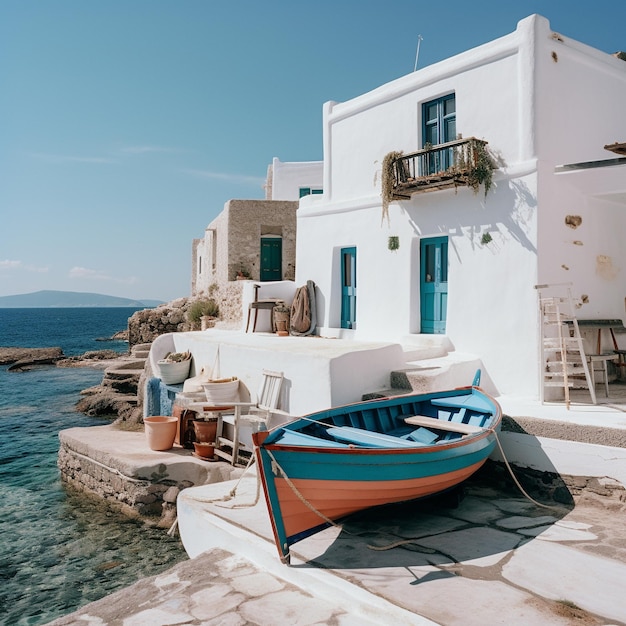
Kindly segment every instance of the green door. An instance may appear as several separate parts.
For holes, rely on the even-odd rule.
[[[420,243],[420,285],[421,333],[428,334],[446,334],[446,324],[448,288],[448,237],[443,237],[423,239]]]
[[[282,280],[282,239],[277,237],[270,238],[261,238],[260,281],[278,281]]]
[[[341,249],[341,278],[342,284],[341,317],[341,328],[352,329],[356,329],[356,247]]]

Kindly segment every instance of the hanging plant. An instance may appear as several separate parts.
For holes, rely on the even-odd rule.
[[[384,156],[382,167],[382,181],[381,188],[382,210],[382,220],[387,219],[389,221],[388,207],[390,202],[392,202],[394,198],[394,184],[395,180],[394,173],[394,169],[393,165],[396,160],[402,156],[403,152],[393,151]]]
[[[469,147],[473,154],[473,164],[468,169],[467,183],[474,191],[474,193],[478,193],[481,183],[484,187],[484,192],[485,198],[492,185],[493,173],[495,165],[484,143],[472,140]]]
[[[395,251],[399,249],[399,237],[397,236],[389,236],[388,241],[388,249],[391,251]]]

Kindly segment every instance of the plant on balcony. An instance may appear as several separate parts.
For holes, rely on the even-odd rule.
[[[485,144],[477,141],[471,141],[470,148],[473,152],[473,164],[468,168],[467,181],[469,186],[473,189],[474,193],[478,193],[481,183],[484,187],[484,192],[485,198],[492,185],[494,164]]]
[[[403,153],[400,151],[393,151],[384,156],[382,167],[382,178],[381,187],[382,209],[382,219],[389,219],[388,209],[389,203],[393,200],[394,196],[395,177],[394,176],[394,162],[401,157]]]

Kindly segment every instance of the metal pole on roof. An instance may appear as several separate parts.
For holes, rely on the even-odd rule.
[[[423,39],[423,38],[420,33],[420,35],[418,35],[418,38],[416,54],[414,69],[415,72],[417,69],[419,55],[420,49],[420,44]]]

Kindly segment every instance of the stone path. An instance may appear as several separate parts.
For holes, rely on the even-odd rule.
[[[332,527],[293,546],[291,568],[279,563],[263,501],[245,508],[227,508],[205,502],[230,491],[236,481],[186,490],[178,497],[182,539],[191,532],[196,557],[155,578],[148,579],[52,623],[56,626],[158,626],[168,624],[261,624],[386,624],[482,626],[502,623],[508,626],[551,625],[603,626],[626,623],[626,594],[622,593],[626,572],[626,535],[624,494],[614,491],[611,497],[585,492],[575,504],[546,509],[517,494],[495,489],[483,480],[471,480],[458,507],[443,498],[371,511],[354,517],[340,527]],[[256,478],[247,475],[238,486],[236,503],[253,503],[256,492]]]

